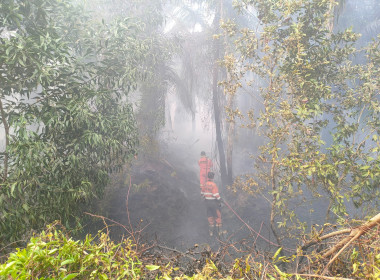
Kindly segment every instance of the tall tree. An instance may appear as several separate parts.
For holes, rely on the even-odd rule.
[[[218,84],[219,82],[219,67],[218,62],[220,58],[220,43],[218,39],[214,37],[213,46],[213,64],[214,64],[212,72],[212,82],[213,102],[214,116],[215,122],[216,136],[216,140],[218,148],[219,156],[220,171],[221,173],[222,185],[225,186],[229,183],[227,181],[228,179],[226,165],[225,154],[225,150],[223,142],[222,133],[221,122],[222,124],[221,112],[219,98],[220,92]],[[219,3],[216,3],[215,14],[214,18],[213,25],[214,34],[218,34],[220,29],[221,9],[222,2],[220,0]]]
[[[329,210],[342,219],[347,212],[346,205],[351,202],[362,208],[365,201],[371,205],[379,203],[371,200],[379,195],[378,176],[380,168],[379,161],[379,144],[378,140],[379,108],[378,55],[378,40],[366,48],[367,60],[364,65],[352,65],[352,59],[358,52],[353,45],[359,36],[348,29],[341,32],[332,33],[330,28],[331,8],[331,1],[282,1],[242,1],[241,8],[255,11],[262,24],[255,30],[245,29],[238,30],[234,24],[226,27],[227,33],[235,37],[237,55],[231,54],[225,62],[230,74],[231,93],[244,86],[255,85],[251,78],[259,81],[260,88],[251,90],[258,93],[263,104],[255,117],[251,111],[245,116],[259,127],[265,144],[260,147],[261,154],[256,158],[255,170],[243,181],[236,180],[236,185],[260,193],[271,203],[271,227],[279,243],[291,233],[290,228],[299,231],[307,225],[304,220],[298,218],[295,203],[309,202],[311,197],[315,198],[326,197],[330,202]],[[241,117],[239,110],[230,110],[237,116]]]
[[[199,13],[194,13],[194,9],[186,5],[180,14],[180,18],[194,27],[197,23],[205,36],[206,40],[202,41],[197,40],[197,52],[201,45],[206,51],[204,59],[196,65],[197,69],[207,68],[201,74],[212,77],[209,83],[212,93],[212,108],[215,125],[216,142],[222,183],[225,186],[232,184],[232,155],[233,123],[226,124],[225,119],[224,108],[226,101],[226,97],[221,89],[220,82],[225,72],[221,71],[220,62],[225,50],[224,47],[226,37],[221,37],[220,30],[220,26],[223,16],[227,17],[232,15],[231,2],[220,0],[204,1],[182,1],[186,4],[193,4],[197,7],[195,10]],[[229,95],[228,103],[233,102],[233,95]],[[214,19],[209,24],[206,17],[211,17]],[[200,37],[194,33],[193,36]],[[209,60],[209,64],[204,62]],[[189,51],[194,52],[194,50]]]
[[[4,127],[6,143],[1,159],[2,180],[0,191],[0,207],[2,211],[0,223],[0,237],[2,241],[18,237],[29,229],[37,229],[46,222],[59,219],[67,223],[78,216],[76,210],[94,197],[101,196],[109,178],[108,172],[119,168],[134,155],[138,139],[136,123],[128,95],[149,72],[155,55],[151,50],[152,43],[149,37],[144,37],[143,25],[139,20],[131,18],[117,18],[111,23],[96,24],[79,6],[73,6],[70,0],[26,1],[5,0],[0,3],[1,40],[0,49],[0,94],[1,120]]]

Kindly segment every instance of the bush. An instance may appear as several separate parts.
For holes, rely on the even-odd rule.
[[[0,275],[1,279],[63,279],[67,280],[75,278],[76,279],[135,279],[141,276],[143,266],[137,257],[133,249],[130,240],[124,240],[122,243],[116,244],[110,240],[107,234],[101,233],[95,237],[87,235],[84,241],[76,241],[67,237],[64,232],[52,226],[48,231],[44,231],[37,237],[31,238],[29,243],[25,249],[19,249],[10,255],[6,263],[0,265]]]
[[[107,233],[101,232],[95,236],[87,235],[84,241],[76,241],[69,237],[64,230],[58,228],[56,224],[50,226],[38,236],[32,237],[26,247],[11,253],[5,263],[0,265],[0,280],[19,279],[66,279],[169,279],[184,280],[221,279],[296,279],[314,279],[318,278],[333,279],[348,279],[344,277],[359,279],[379,279],[380,271],[380,258],[378,242],[378,226],[373,219],[363,225],[354,229],[354,233],[364,231],[360,242],[346,241],[356,235],[351,233],[340,237],[341,233],[350,231],[341,230],[327,234],[309,242],[304,247],[305,251],[299,248],[297,255],[287,256],[280,256],[281,248],[272,256],[263,252],[256,252],[236,259],[226,258],[227,252],[238,244],[231,245],[226,243],[217,252],[213,252],[209,249],[199,253],[199,258],[193,258],[192,249],[185,253],[172,249],[173,255],[153,248],[169,248],[158,245],[146,246],[148,244],[136,245],[128,238],[117,244],[110,240],[107,226]],[[335,237],[334,246],[325,248],[334,252],[336,261],[329,266],[330,255],[313,250],[306,252],[310,245],[320,247],[322,241],[326,241],[326,237]],[[336,251],[343,241],[352,245],[348,247],[344,254],[340,255]],[[375,222],[373,231],[368,226]],[[301,260],[306,258],[310,260],[302,264]],[[187,256],[187,261],[180,259]],[[299,271],[294,274],[290,271]]]

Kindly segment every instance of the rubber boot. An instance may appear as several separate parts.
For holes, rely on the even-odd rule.
[[[217,224],[219,225],[216,225],[217,232],[219,237],[221,237],[226,234],[226,232],[224,229],[223,231],[222,224]]]
[[[221,226],[222,225],[218,224],[216,225],[216,229],[218,236],[221,236]]]
[[[212,225],[213,226],[209,225],[209,235],[212,236],[213,236],[214,230],[214,226]]]

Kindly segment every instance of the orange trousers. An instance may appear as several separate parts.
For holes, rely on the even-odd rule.
[[[208,222],[209,222],[209,226],[214,226],[216,223],[216,226],[220,226],[222,223],[221,213],[219,205],[219,201],[215,199],[211,200],[205,200],[207,212]]]
[[[206,170],[201,170],[200,175],[200,186],[202,186],[206,184],[207,180],[208,173],[207,175]]]

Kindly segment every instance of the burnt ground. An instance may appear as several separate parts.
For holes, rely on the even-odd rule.
[[[130,230],[131,225],[138,236],[144,242],[155,242],[164,246],[181,250],[185,250],[192,247],[196,244],[209,244],[215,251],[222,243],[214,237],[209,237],[206,211],[203,200],[200,195],[199,182],[197,164],[187,165],[175,157],[157,159],[147,158],[139,158],[134,164],[130,171],[126,171],[113,176],[112,184],[105,197],[99,204],[98,214],[123,225]],[[233,194],[224,188],[220,188],[221,195],[239,214],[249,224],[258,232],[270,239],[269,226],[262,222],[268,219],[268,208],[261,202],[250,199],[244,194]],[[223,227],[229,232],[222,241],[235,242],[245,239],[251,244],[255,243],[256,247],[261,246],[265,250],[269,249],[267,243],[249,232],[248,228],[224,205],[222,211]],[[128,235],[127,231],[120,226],[116,225],[109,221],[111,235],[115,240]],[[127,197],[128,199],[128,212],[127,209]]]

